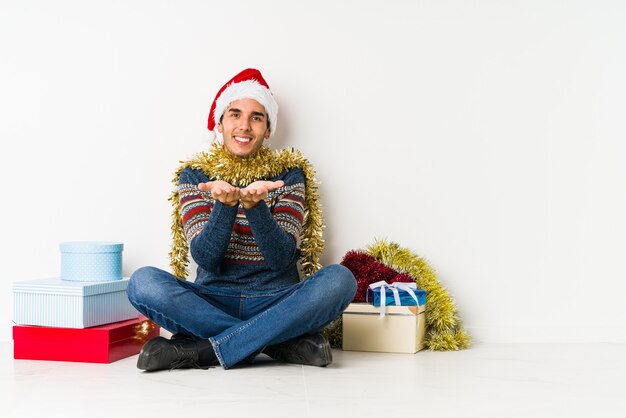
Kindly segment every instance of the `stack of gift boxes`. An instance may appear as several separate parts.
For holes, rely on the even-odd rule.
[[[384,281],[380,281],[369,285],[366,297],[366,303],[351,303],[343,313],[342,320],[343,350],[400,353],[415,353],[421,350],[424,346],[423,342],[425,334],[425,315],[426,293],[424,289],[417,289],[415,283],[402,283],[396,282],[389,284]]]
[[[60,244],[61,256],[61,277],[13,282],[14,319],[13,334],[15,359],[69,361],[99,363],[108,363],[137,354],[148,339],[158,336],[160,331],[158,326],[139,314],[128,300],[126,290],[130,279],[122,277],[122,258],[123,244],[118,242],[68,242]]]

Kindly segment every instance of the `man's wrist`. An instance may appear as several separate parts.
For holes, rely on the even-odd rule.
[[[238,199],[237,201],[225,202],[221,202],[222,204],[226,206],[233,207],[238,206],[239,202]]]
[[[242,205],[244,208],[245,209],[251,209],[257,206],[259,202],[257,201],[258,202],[245,201],[241,201]]]

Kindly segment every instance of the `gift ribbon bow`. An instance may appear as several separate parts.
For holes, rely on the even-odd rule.
[[[399,290],[404,290],[411,295],[414,300],[415,300],[417,305],[419,305],[418,299],[413,289],[417,289],[416,283],[412,282],[411,283],[403,282],[396,282],[389,284],[384,281],[379,281],[368,285],[372,290],[380,288],[380,320],[385,316],[386,296],[386,289],[390,289],[393,293],[395,304],[396,306],[400,306],[401,303],[399,294]]]

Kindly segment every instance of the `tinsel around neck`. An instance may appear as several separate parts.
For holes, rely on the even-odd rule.
[[[280,174],[286,167],[283,166],[285,154],[291,151],[283,150],[273,152],[266,147],[260,148],[258,152],[252,156],[243,158],[234,155],[227,151],[223,145],[213,144],[210,152],[203,152],[199,154],[189,162],[189,167],[202,170],[213,180],[221,180],[237,186],[246,186],[255,181]],[[295,155],[294,151],[290,152]]]
[[[227,151],[223,145],[213,144],[209,150],[198,154],[189,160],[183,162],[175,172],[173,180],[174,189],[169,199],[173,205],[171,233],[173,239],[169,256],[173,274],[183,280],[188,277],[189,247],[186,241],[183,229],[179,203],[178,184],[180,173],[186,168],[198,169],[205,173],[210,180],[221,180],[240,187],[244,187],[255,181],[274,177],[287,170],[297,167],[301,169],[305,178],[305,204],[304,223],[301,238],[301,256],[300,261],[303,275],[307,276],[320,269],[319,257],[324,248],[324,242],[322,234],[324,228],[318,190],[318,183],[315,177],[315,170],[299,151],[293,149],[271,150],[263,146],[255,155],[244,158],[238,157]]]

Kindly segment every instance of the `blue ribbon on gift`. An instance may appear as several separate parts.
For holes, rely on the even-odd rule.
[[[371,303],[375,306],[381,306],[380,313],[381,318],[385,316],[385,306],[423,306],[426,302],[426,292],[422,289],[417,289],[416,283],[397,282],[390,284],[384,281],[380,281],[376,283],[370,284],[366,295],[366,301]],[[385,297],[381,297],[382,292],[384,292]]]

